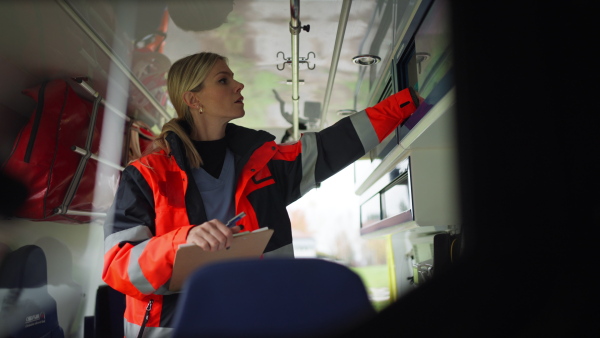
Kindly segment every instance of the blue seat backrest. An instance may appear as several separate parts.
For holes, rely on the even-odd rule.
[[[0,328],[0,336],[15,337],[64,337],[64,333],[58,321],[56,300],[47,291],[47,272],[46,257],[43,250],[35,245],[26,245],[7,254],[0,268],[0,316],[2,324]]]
[[[232,261],[212,264],[195,271],[185,283],[175,317],[174,337],[328,337],[348,330],[375,315],[375,311],[369,300],[368,295],[360,277],[347,267],[337,263],[318,259],[274,259]]]

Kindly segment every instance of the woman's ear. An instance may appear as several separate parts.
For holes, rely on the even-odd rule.
[[[191,108],[198,108],[199,106],[199,101],[197,97],[194,92],[189,91],[185,91],[183,95],[183,99],[186,104],[187,105]]]

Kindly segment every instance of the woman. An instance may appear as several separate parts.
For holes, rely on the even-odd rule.
[[[379,143],[417,109],[418,99],[411,88],[393,95],[371,108],[341,120],[336,124],[317,133],[305,133],[297,143],[277,145],[272,134],[238,126],[228,122],[244,116],[243,84],[237,82],[224,57],[211,53],[199,53],[174,62],[168,74],[168,91],[178,117],[165,124],[156,142],[158,149],[127,166],[123,173],[109,219],[105,223],[105,264],[102,279],[109,285],[126,295],[125,336],[134,337],[143,328],[145,337],[169,336],[178,295],[168,290],[176,249],[181,244],[192,243],[210,251],[222,250],[230,246],[233,233],[267,227],[275,230],[263,256],[293,256],[291,225],[286,207],[321,182],[355,161]],[[222,222],[243,211],[248,215],[232,228],[226,227]]]

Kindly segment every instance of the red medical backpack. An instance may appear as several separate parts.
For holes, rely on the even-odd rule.
[[[91,158],[99,153],[101,132],[105,109],[98,98],[94,101],[87,100],[76,93],[67,81],[61,79],[46,82],[22,92],[37,102],[35,110],[15,141],[11,155],[1,168],[6,174],[22,182],[28,189],[28,197],[24,204],[15,212],[13,216],[40,221],[56,221],[66,223],[74,223],[89,222],[93,217],[106,212],[112,203],[118,184],[121,171],[117,167],[127,161],[129,136],[123,138],[124,158],[115,166],[108,165]],[[130,122],[125,129],[133,127]],[[144,146],[148,141],[143,141]]]

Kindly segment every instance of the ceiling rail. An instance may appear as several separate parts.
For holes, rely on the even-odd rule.
[[[344,0],[342,6],[334,47],[327,85],[321,112],[320,123],[319,129],[323,129],[329,104],[333,86],[337,70],[341,49],[343,42],[352,1],[350,0]]]
[[[99,36],[92,28],[79,14],[71,5],[64,0],[55,0],[57,3],[65,12],[84,32],[114,63],[131,82],[149,101],[156,110],[167,120],[171,119],[171,117],[164,108],[164,107],[159,104],[154,97],[125,64]]]

